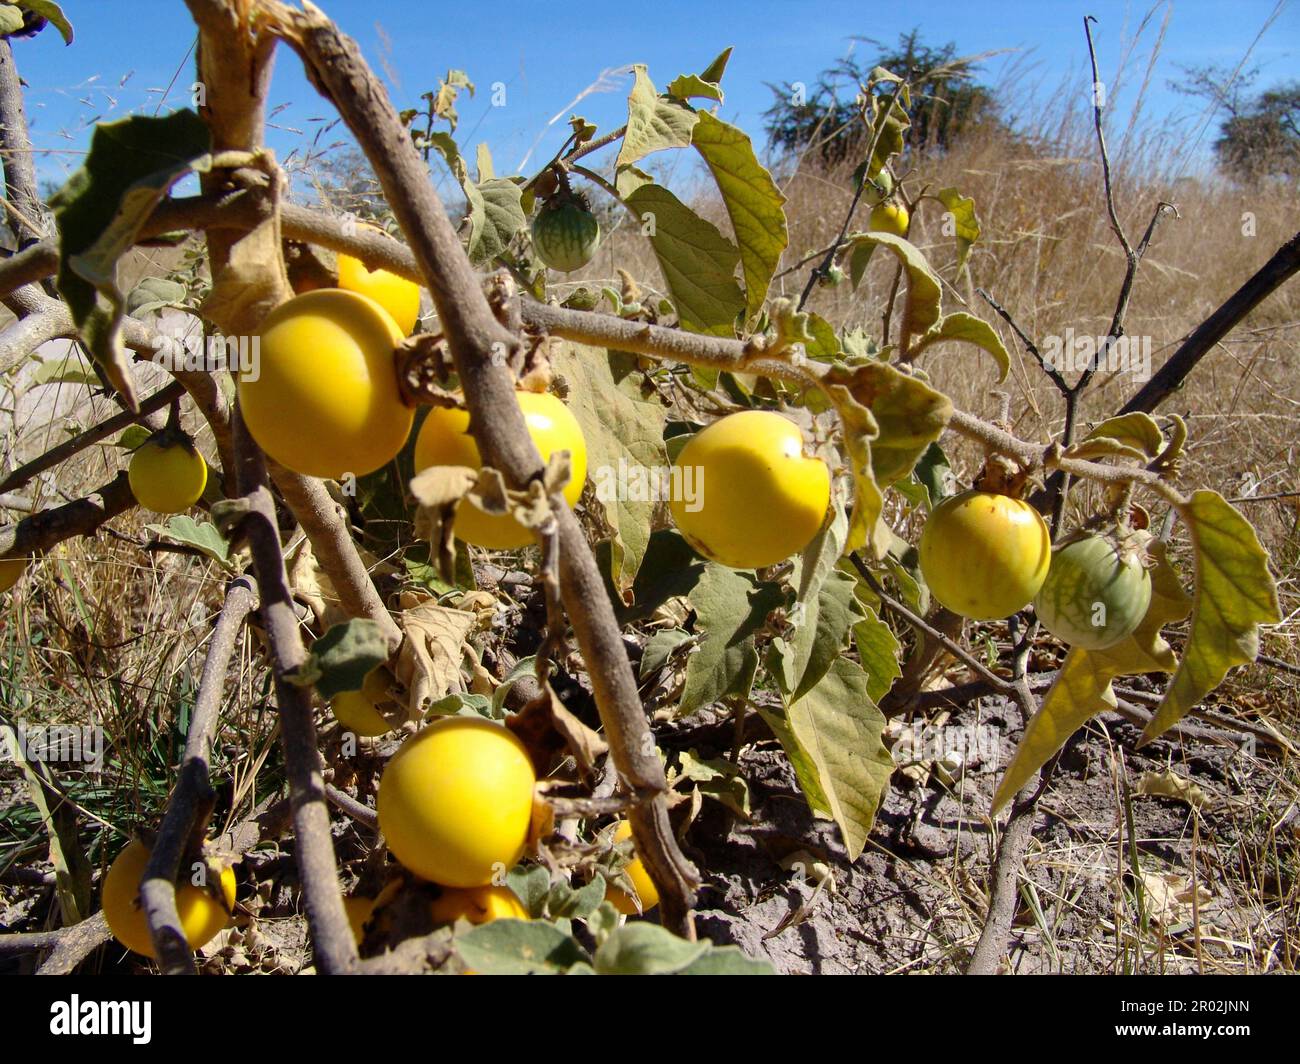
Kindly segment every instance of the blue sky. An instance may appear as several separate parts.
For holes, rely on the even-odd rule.
[[[727,96],[721,114],[762,140],[761,115],[772,99],[764,83],[807,82],[852,47],[855,35],[893,43],[899,33],[919,25],[928,43],[955,42],[963,55],[1014,48],[985,62],[983,80],[990,85],[1018,70],[1016,110],[1028,114],[1067,77],[1082,85],[1087,67],[1081,15],[1092,13],[1104,80],[1109,79],[1152,5],[1114,0],[1007,0],[933,0],[902,5],[841,0],[818,2],[663,0],[637,6],[544,5],[503,0],[490,5],[409,0],[320,0],[320,5],[359,41],[369,62],[383,74],[398,107],[413,106],[450,66],[465,69],[479,89],[476,98],[462,97],[458,138],[470,158],[480,140],[491,147],[499,173],[515,172],[527,156],[533,169],[563,142],[568,114],[575,109],[607,131],[622,122],[630,77],[622,73],[606,77],[609,88],[572,101],[609,71],[642,61],[659,87],[683,72],[697,72],[728,44],[736,47],[723,84]],[[41,178],[58,183],[80,163],[93,121],[188,104],[193,26],[182,0],[64,0],[78,37],[69,48],[51,31],[15,44],[16,61],[28,85],[28,110]],[[1204,106],[1167,89],[1181,65],[1236,65],[1254,44],[1249,64],[1262,67],[1260,85],[1294,76],[1300,43],[1300,0],[1284,0],[1281,14],[1256,42],[1278,0],[1179,0],[1159,5],[1139,37],[1130,86],[1114,103],[1121,119],[1167,11],[1169,25],[1146,101],[1146,113],[1168,126],[1184,123],[1194,136]],[[278,58],[272,101],[280,106],[267,139],[282,157],[309,144],[330,117],[329,108],[303,79],[297,58],[284,50]],[[492,84],[504,83],[506,106],[491,106]],[[337,129],[322,142],[342,139]]]

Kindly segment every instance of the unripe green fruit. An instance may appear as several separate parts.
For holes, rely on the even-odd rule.
[[[1131,634],[1142,621],[1150,604],[1152,591],[1150,577],[1139,558],[1121,553],[1110,540],[1101,536],[1088,536],[1068,543],[1054,550],[1047,577],[1034,600],[1038,617],[1047,630],[1070,646],[1097,651],[1113,646]]]
[[[563,272],[572,272],[588,264],[596,252],[600,237],[600,225],[594,214],[574,197],[562,200],[553,200],[543,206],[532,221],[531,232],[534,249],[543,263],[550,268]]]

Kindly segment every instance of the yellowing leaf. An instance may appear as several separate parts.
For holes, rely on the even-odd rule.
[[[928,331],[912,348],[913,355],[933,344],[951,341],[958,341],[972,344],[981,348],[991,355],[999,368],[998,382],[1005,380],[1010,368],[1009,355],[997,334],[987,322],[963,311],[946,316],[933,328]]]
[[[1276,588],[1267,567],[1267,556],[1250,524],[1218,493],[1204,489],[1193,494],[1187,506],[1179,508],[1181,517],[1187,522],[1195,551],[1196,579],[1192,623],[1182,662],[1152,720],[1146,725],[1140,743],[1156,738],[1189,712],[1194,705],[1220,683],[1231,667],[1253,661],[1258,653],[1258,625],[1281,620]]]
[[[690,146],[692,131],[699,116],[691,107],[675,98],[658,95],[644,65],[638,64],[634,66],[634,86],[629,96],[627,131],[624,136],[616,162],[616,172],[632,165],[648,154],[667,148]]]
[[[903,335],[907,337],[925,333],[940,320],[941,289],[939,280],[920,251],[906,239],[883,232],[859,232],[850,234],[847,239],[853,244],[850,259],[850,275],[854,288],[858,286],[872,254],[877,246],[884,246],[893,252],[903,266],[907,279],[907,292],[902,323]]]
[[[783,252],[789,243],[784,205],[786,200],[769,173],[758,161],[749,136],[738,128],[723,122],[706,112],[701,112],[692,134],[692,142],[710,169],[729,215],[739,249],[744,274],[748,315],[753,317],[764,304],[770,283]]]
[[[972,197],[963,197],[958,190],[952,187],[941,189],[938,193],[938,197],[952,217],[952,227],[957,249],[957,275],[959,278],[966,267],[971,248],[981,235],[981,229],[975,213],[975,203]],[[945,234],[949,225],[945,221]]]
[[[889,547],[889,536],[878,520],[883,510],[882,490],[907,476],[925,451],[942,433],[952,413],[951,401],[924,382],[885,363],[873,362],[851,369],[836,367],[823,380],[823,388],[841,416],[855,480],[855,502],[846,549],[855,550],[870,542],[874,558],[880,559]]]
[[[1158,454],[1164,443],[1163,434],[1158,423],[1148,414],[1141,412],[1134,412],[1105,420],[1090,431],[1085,439],[1090,440],[1107,438],[1136,449],[1151,459]]]

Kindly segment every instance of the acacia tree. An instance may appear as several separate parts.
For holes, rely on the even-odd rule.
[[[993,971],[1007,946],[1019,862],[1031,832],[1042,771],[1073,730],[1117,703],[1111,680],[1140,671],[1172,674],[1142,739],[1172,729],[1235,666],[1255,658],[1258,626],[1279,619],[1276,592],[1254,530],[1218,493],[1174,486],[1187,426],[1152,412],[1248,310],[1300,268],[1300,235],[1287,243],[1114,414],[1082,436],[1077,407],[1096,367],[1069,378],[990,296],[987,300],[1058,388],[1066,414],[1063,433],[1046,448],[960,410],[914,362],[934,344],[962,344],[1005,377],[1009,356],[994,328],[968,311],[944,312],[940,274],[904,235],[854,229],[862,182],[835,242],[801,265],[810,275],[799,302],[770,296],[787,245],[784,198],[743,132],[714,115],[729,54],[659,90],[637,66],[625,125],[604,135],[576,115],[565,146],[533,176],[498,177],[482,151],[473,178],[453,136],[438,130],[466,79],[448,76],[425,117],[398,113],[355,45],[319,9],[266,0],[186,0],[199,28],[196,110],[99,126],[86,165],[53,200],[57,239],[44,234],[12,51],[0,44],[0,126],[10,212],[26,226],[17,252],[0,263],[0,292],[17,319],[0,337],[5,367],[51,337],[79,337],[125,412],[8,475],[8,491],[126,425],[184,400],[207,422],[217,446],[222,494],[202,535],[173,521],[172,535],[191,543],[247,544],[251,567],[232,581],[210,648],[175,788],[157,832],[139,894],[164,971],[193,970],[177,907],[177,869],[200,854],[215,800],[207,762],[236,633],[254,614],[266,637],[289,791],[287,803],[250,831],[291,831],[318,968],[326,972],[427,970],[470,958],[479,970],[545,967],[750,970],[742,958],[696,943],[691,914],[700,874],[682,854],[669,814],[667,781],[622,631],[672,598],[689,602],[691,631],[672,632],[658,650],[684,661],[677,715],[722,703],[736,716],[738,742],[751,705],[782,745],[813,811],[837,823],[850,861],[861,854],[894,765],[882,737],[888,716],[926,711],[925,675],[947,655],[966,664],[974,678],[948,699],[996,693],[1020,706],[1026,730],[993,804],[1012,807],[991,876],[988,923],[968,967]],[[364,560],[336,486],[268,461],[214,370],[175,369],[175,384],[141,397],[132,361],[153,358],[164,345],[147,321],[126,315],[115,264],[129,248],[181,230],[203,235],[210,279],[192,312],[224,336],[255,336],[268,313],[291,298],[285,242],[347,254],[428,288],[437,321],[396,348],[391,368],[408,403],[447,406],[457,384],[485,470],[477,478],[414,481],[417,521],[448,584],[456,582],[448,516],[466,492],[488,495],[535,533],[548,627],[528,689],[507,721],[545,764],[570,766],[539,798],[559,821],[623,811],[662,906],[662,930],[627,924],[558,859],[566,840],[538,832],[549,866],[514,873],[535,914],[582,918],[598,948],[593,957],[552,923],[521,925],[491,938],[439,929],[392,938],[362,960],[345,912],[330,831],[330,807],[373,826],[374,810],[325,783],[313,698],[356,689],[377,664],[389,667],[411,697],[396,719],[422,722],[428,713],[499,711],[499,699],[457,694],[430,705],[429,597],[381,593]],[[944,498],[942,438],[950,433],[978,444],[988,456],[976,486],[1012,496],[1039,478],[1032,500],[1061,540],[1065,498],[1077,484],[1096,484],[1102,499],[1089,523],[1133,531],[1181,522],[1193,546],[1194,572],[1177,574],[1157,537],[1149,549],[1154,595],[1136,630],[1102,651],[1073,646],[1041,699],[1032,690],[1027,665],[1038,622],[1019,617],[1010,675],[989,669],[962,645],[960,616],[924,606],[922,576],[885,515],[932,512]],[[673,530],[651,531],[652,499],[588,499],[586,527],[564,498],[565,461],[543,462],[525,427],[516,388],[563,378],[595,463],[668,466],[667,412],[707,401],[808,410],[847,470],[821,529],[794,562],[746,572],[699,560]],[[272,56],[287,44],[365,152],[402,239],[285,201],[283,174],[261,140]],[[549,276],[530,251],[527,219],[578,181],[598,185],[635,219],[663,274],[547,302]],[[32,558],[70,537],[92,533],[136,504],[125,474],[85,497],[0,528],[0,560]],[[860,82],[861,167],[877,183],[907,140],[912,91],[902,78],[876,70]],[[895,294],[879,337],[839,328],[804,308],[816,283],[859,282],[877,251],[890,258]],[[637,167],[659,150],[696,151],[715,179],[733,231],[724,234]],[[285,514],[305,533],[345,620],[299,619],[280,532]],[[1126,262],[1105,347],[1118,343],[1140,261],[1172,206],[1160,203],[1136,246],[1117,219],[1100,112],[1096,116],[1108,214]],[[909,212],[941,211],[955,240],[958,273],[980,233],[974,203],[955,189],[918,192],[902,183],[893,193]],[[599,737],[565,709],[551,689],[554,651],[572,636],[603,726]],[[89,921],[19,947],[54,948],[45,970],[66,970],[104,935]],[[459,235],[427,176],[428,153],[438,152],[464,191],[468,213]],[[1181,659],[1161,636],[1161,627],[1191,615]],[[916,634],[907,659],[886,617]],[[200,195],[174,195],[177,180],[197,172]],[[780,697],[759,705],[752,695],[759,678]],[[628,936],[653,937],[653,949],[620,950]],[[603,173],[587,157],[618,146]],[[591,527],[606,530],[600,551],[589,545]]]

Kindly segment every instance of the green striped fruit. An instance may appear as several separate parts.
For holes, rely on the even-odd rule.
[[[571,272],[581,268],[591,261],[599,244],[600,228],[597,218],[577,196],[563,198],[558,197],[545,204],[533,219],[531,226],[532,242],[537,255],[547,267],[563,272]]]
[[[1152,594],[1150,577],[1140,559],[1120,549],[1108,538],[1092,535],[1070,542],[1054,550],[1047,578],[1034,601],[1039,619],[1047,630],[1070,646],[1091,650],[1100,650],[1115,645],[1133,632],[1146,614]]]

